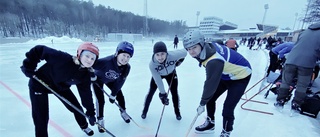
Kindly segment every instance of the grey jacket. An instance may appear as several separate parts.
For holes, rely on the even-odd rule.
[[[161,76],[165,76],[175,71],[175,64],[178,60],[186,57],[187,53],[188,52],[184,49],[179,49],[181,50],[169,51],[168,52],[167,56],[166,61],[160,64],[156,59],[154,55],[153,55],[151,60],[149,64],[149,68],[151,72],[153,78],[160,92],[161,93],[165,93],[164,84],[163,84]]]
[[[287,58],[286,63],[287,64],[297,65],[298,66],[308,68],[314,68],[316,64],[317,60],[319,60],[320,58],[320,23],[316,23],[311,25],[299,35],[298,39]]]

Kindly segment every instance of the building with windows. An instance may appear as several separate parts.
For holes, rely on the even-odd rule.
[[[206,40],[210,41],[218,39],[224,39],[222,40],[228,39],[231,37],[237,39],[255,37],[259,38],[258,37],[262,38],[271,36],[274,37],[281,37],[282,39],[286,39],[290,34],[293,31],[289,30],[279,30],[279,27],[275,25],[259,24],[258,23],[256,28],[242,29],[238,29],[238,25],[234,23],[226,21],[224,22],[221,18],[213,16],[208,16],[210,17],[204,17],[200,22],[200,23],[199,27],[191,27],[187,29],[192,30],[200,30],[204,35],[206,39]]]

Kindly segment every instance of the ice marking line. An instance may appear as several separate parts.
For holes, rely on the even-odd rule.
[[[0,84],[2,85],[13,94],[21,101],[28,106],[28,108],[32,109],[31,108],[31,106],[30,102],[29,102],[26,100],[19,94],[13,90],[7,85],[0,80]],[[72,135],[66,131],[61,127],[53,121],[49,119],[49,125],[56,129],[59,132],[65,137],[72,137]]]

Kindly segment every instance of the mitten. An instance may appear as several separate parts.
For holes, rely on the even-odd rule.
[[[21,68],[21,70],[25,75],[26,76],[30,78],[32,78],[34,74],[34,70],[29,69],[24,67],[24,66],[19,67]]]
[[[199,105],[199,108],[198,106],[197,111],[198,115],[200,115],[205,111],[205,107],[201,105]]]
[[[110,103],[114,103],[115,101],[116,96],[114,96],[110,95],[109,97],[109,101]]]

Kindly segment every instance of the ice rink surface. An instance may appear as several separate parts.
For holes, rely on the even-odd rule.
[[[50,38],[34,41],[29,41],[25,43],[14,43],[0,44],[0,90],[1,94],[0,99],[0,137],[15,137],[19,136],[30,137],[34,136],[34,127],[31,114],[30,102],[28,88],[28,78],[20,71],[20,67],[27,51],[34,46],[38,44],[43,44],[69,53],[75,56],[77,47],[83,42],[76,39],[54,39],[53,45]],[[264,94],[268,90],[264,90],[257,94],[259,90],[269,83],[261,82],[256,85],[243,96],[235,110],[235,120],[234,129],[230,136],[235,137],[316,137],[320,136],[320,115],[317,119],[301,115],[290,117],[290,102],[285,106],[282,113],[276,110],[273,105],[276,97],[272,92],[265,100]],[[163,106],[158,96],[158,90],[154,96],[145,120],[140,117],[143,108],[144,100],[149,88],[151,76],[148,65],[152,55],[152,49],[153,45],[151,41],[137,41],[133,43],[135,50],[134,57],[130,60],[131,71],[122,89],[126,100],[126,104],[127,112],[138,125],[146,128],[139,127],[133,122],[128,124],[124,122],[116,105],[110,103],[106,99],[105,112],[105,128],[118,137],[151,137],[155,136],[158,126]],[[176,120],[171,100],[171,96],[169,94],[170,104],[165,108],[160,127],[158,133],[158,137],[182,137],[186,135],[192,121],[196,115],[196,109],[199,104],[205,77],[205,72],[203,67],[200,68],[196,60],[187,55],[185,61],[177,68],[177,72],[179,80],[178,90],[180,98],[180,109],[182,117],[181,121]],[[87,136],[78,126],[73,116],[54,95],[49,95],[50,115],[49,130],[49,137],[85,137]],[[268,54],[269,50],[249,50],[246,46],[241,45],[238,52],[248,59],[251,64],[253,71],[252,77],[247,89],[250,88],[263,78],[269,61]],[[198,134],[194,133],[194,127],[201,124],[205,121],[206,113],[198,117],[189,134],[189,137],[218,137],[222,129],[222,117],[221,111],[225,95],[224,93],[217,102],[216,121],[215,133],[211,134]],[[102,57],[114,54],[118,42],[95,42],[100,50],[100,57]],[[92,137],[104,137],[109,135],[105,133],[99,133],[96,126],[92,127],[95,133]],[[169,50],[173,50],[172,41],[164,40]],[[251,101],[245,101],[256,94],[252,100],[263,102],[259,103]],[[72,87],[73,92],[78,96],[76,88]],[[183,48],[181,40],[177,48]],[[103,88],[110,94],[109,88]],[[166,91],[169,86],[165,85]]]

